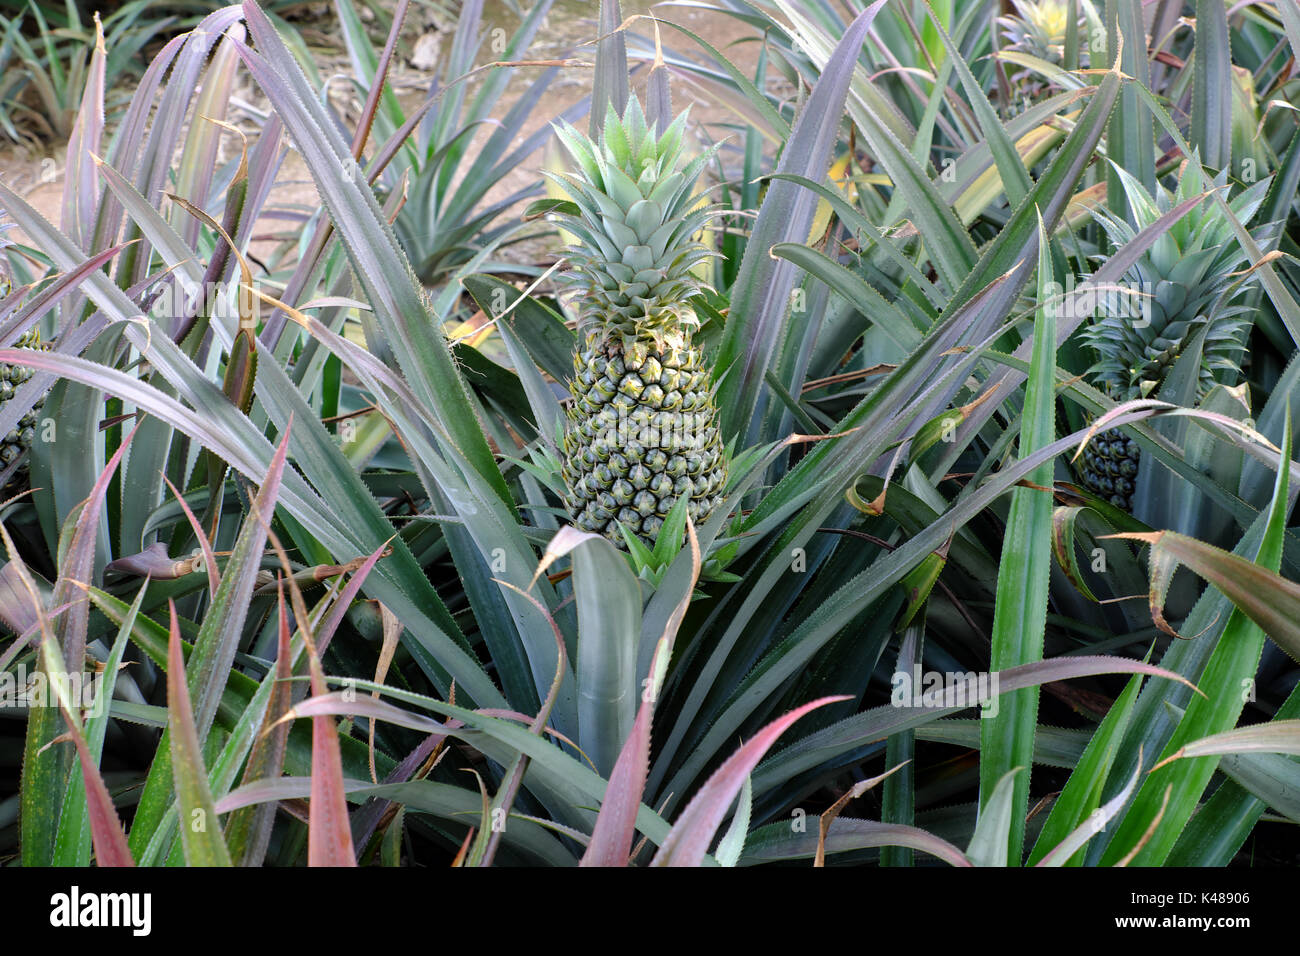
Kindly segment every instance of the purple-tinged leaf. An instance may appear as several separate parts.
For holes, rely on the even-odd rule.
[[[100,268],[131,243],[124,243],[94,254],[75,268],[61,274],[3,325],[0,329],[0,342],[11,344],[43,315],[53,308],[66,296],[74,292],[85,277]]]
[[[354,841],[359,853],[363,853],[378,827],[393,804],[390,800],[378,797],[371,797],[353,815],[352,821]],[[396,766],[383,781],[383,785],[405,783],[431,759],[446,739],[445,735],[431,734]],[[457,727],[464,726],[461,722],[453,719],[448,721],[449,726]]]
[[[356,867],[356,860],[346,802],[346,784],[343,777],[340,747],[335,723],[329,715],[321,715],[312,717],[313,739],[312,779],[308,841],[308,866]],[[317,663],[313,660],[312,693],[319,694],[325,693],[325,684]]]
[[[228,813],[249,807],[281,801],[309,798],[313,791],[313,777],[285,776],[269,779],[263,779],[242,785],[224,796],[216,804],[218,813]],[[344,778],[343,782],[346,791],[351,792],[375,786],[368,781]]]
[[[1160,630],[1181,638],[1165,620],[1162,608],[1169,583],[1179,565],[1185,565],[1219,590],[1293,659],[1300,660],[1300,585],[1260,565],[1196,539],[1170,531],[1149,533],[1124,533],[1108,536],[1145,543],[1151,545],[1150,603],[1153,619]]]
[[[105,567],[105,571],[142,577],[149,577],[155,580],[173,580],[199,572],[194,558],[173,558],[168,554],[166,543],[159,541],[153,543],[143,551],[136,554],[123,556],[108,563]]]
[[[277,683],[268,701],[262,726],[268,729],[256,738],[250,750],[243,778],[245,785],[262,780],[274,781],[283,771],[290,724],[280,722],[292,705],[292,683],[291,636],[284,596],[282,579],[278,579],[278,645],[275,671]],[[226,822],[225,835],[235,863],[240,866],[261,866],[268,848],[275,815],[275,806],[260,806],[232,815]]]
[[[927,853],[953,866],[960,867],[973,866],[961,850],[947,841],[916,827],[861,819],[839,817],[829,826],[824,843],[824,852],[828,854],[881,847],[904,847]],[[754,830],[748,838],[745,852],[739,863],[743,865],[813,857],[817,850],[817,834],[809,832],[796,832],[786,820]]]
[[[215,554],[205,530],[182,495],[175,487],[165,475],[164,480],[178,502],[198,540],[204,569],[208,578],[210,598],[215,599],[219,589],[221,578],[216,562]],[[191,570],[197,570],[191,564]]]
[[[129,641],[129,636],[149,585],[146,581],[138,590],[127,617],[120,627],[103,666],[102,677],[94,691],[94,699],[84,718],[84,756],[79,746],[80,772],[74,770],[65,792],[55,844],[54,866],[86,866],[90,865],[97,815],[104,819],[94,806],[95,795],[91,791],[93,784],[87,782],[85,767],[87,763],[97,766],[102,757],[104,741],[111,718],[110,709],[123,656]],[[114,829],[120,836],[122,828],[114,817]],[[115,838],[105,829],[105,838],[110,841]]]
[[[250,512],[231,552],[215,598],[202,623],[189,660],[191,683],[197,699],[195,721],[201,739],[205,739],[215,717],[243,631],[252,593],[255,586],[267,537],[267,532],[278,497],[289,444],[290,422],[276,450],[258,494],[252,499]]]
[[[353,867],[357,865],[346,801],[340,745],[337,729],[331,716],[325,714],[312,717],[312,788],[308,816],[308,866],[330,866]],[[326,694],[325,678],[313,636],[312,621],[301,591],[291,574],[291,562],[279,538],[270,527],[270,513],[254,510],[254,516],[263,527],[265,535],[279,559],[287,578],[292,608],[303,642],[309,670],[311,692],[317,696]],[[351,689],[344,696],[355,697]],[[287,717],[296,716],[291,708]]]
[[[323,686],[319,690],[313,685],[313,696],[295,705],[284,719],[327,716],[332,715],[348,715],[373,720],[379,720],[427,733],[449,734],[452,728],[419,714],[396,707],[383,701],[370,698],[354,697],[354,691],[325,692]]]
[[[650,683],[643,695],[634,724],[614,766],[587,849],[579,866],[623,867],[629,863],[637,816],[643,797],[649,769],[650,737],[654,703],[663,682],[677,632],[687,608],[701,569],[701,555],[694,523],[687,517],[687,532],[692,564],[690,584],[684,589],[682,598],[670,616],[657,645],[650,669]]]
[[[130,853],[121,821],[97,766],[80,731],[73,728],[71,732],[79,758],[86,791],[86,805],[96,862],[103,867],[133,867],[135,863]]]
[[[390,538],[373,551],[362,564],[351,575],[318,628],[316,638],[319,653],[324,653],[344,616],[359,592],[368,574],[378,561],[388,553]]]
[[[102,27],[96,17],[94,47],[86,77],[78,118],[72,130],[66,149],[62,217],[62,225],[74,242],[89,253],[93,248],[94,225],[98,209],[98,190],[90,155],[99,151],[99,145],[104,126],[105,69],[107,54]]]
[[[785,731],[802,716],[820,707],[851,698],[844,696],[831,696],[809,702],[768,724],[751,740],[746,743],[713,774],[679,816],[652,862],[652,866],[698,866],[702,864],[713,838],[746,779],[769,749]]]
[[[72,737],[83,771],[92,844],[103,866],[133,866],[122,828],[109,794],[81,731],[79,714],[67,683],[67,668],[55,636],[43,617],[39,622],[41,637],[39,665],[55,695],[66,726]],[[24,813],[39,817],[35,831],[43,843],[36,849],[42,862],[48,862],[47,852],[52,851],[57,825],[57,812],[63,798],[61,774],[50,772],[58,770],[57,753],[47,753],[47,748],[56,741],[52,734],[56,725],[47,719],[34,735],[29,726],[21,789]],[[0,522],[0,536],[10,557],[10,564],[34,606],[40,599],[33,580],[21,560],[6,528]],[[36,807],[45,802],[43,815],[32,813],[34,800]],[[36,715],[50,715],[51,708],[36,708]],[[31,849],[24,843],[23,860],[28,860]],[[32,746],[48,738],[34,753]],[[22,836],[30,835],[25,825]]]
[[[649,697],[643,697],[635,722],[611,774],[590,841],[580,863],[584,867],[623,867],[628,865],[635,831],[636,817],[641,803],[649,768],[650,736],[653,705]]]
[[[126,450],[139,427],[139,422],[125,437],[100,474],[86,499],[68,516],[74,527],[65,552],[61,554],[60,574],[55,584],[52,601],[56,604],[71,603],[73,608],[62,619],[58,633],[70,670],[79,670],[84,659],[89,618],[89,602],[87,594],[77,586],[78,582],[89,582],[94,570],[104,499],[110,482]]]
[[[1185,745],[1153,767],[1152,772],[1174,760],[1197,757],[1232,755],[1247,753],[1271,753],[1300,755],[1300,719],[1271,721],[1239,728],[1205,737]]]
[[[206,771],[202,758],[202,749],[196,727],[187,684],[178,622],[174,604],[169,598],[170,626],[167,678],[169,730],[172,769],[180,818],[181,840],[186,863],[192,866],[231,866],[232,862],[220,830]]]
[[[0,620],[18,635],[30,635],[38,627],[42,619],[42,611],[34,606],[22,583],[18,569],[10,561],[0,568]],[[42,581],[35,584],[41,597],[42,609],[49,604],[50,591],[48,583]],[[0,665],[7,663],[7,658],[0,656]]]
[[[42,644],[42,653],[47,671],[51,675],[50,684],[57,697],[80,762],[86,798],[86,811],[89,823],[91,839],[99,865],[109,867],[128,867],[135,865],[127,846],[125,834],[109,793],[85,739],[79,720],[74,712],[75,704],[64,682],[66,677],[58,671],[62,665],[53,636],[48,634]]]

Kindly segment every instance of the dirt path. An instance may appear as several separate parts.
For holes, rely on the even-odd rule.
[[[8,145],[0,147],[0,177],[53,223],[60,221],[66,144],[46,144],[38,149]],[[591,47],[581,45],[595,34],[595,3],[591,0],[558,0],[528,53],[531,58],[591,57]],[[427,68],[439,43],[445,48],[451,34],[428,13],[412,12],[402,35],[418,58],[403,60],[392,81],[405,108],[418,106],[437,67]],[[736,41],[753,33],[749,28],[723,13],[661,4],[655,15],[682,25],[723,51],[745,70],[752,70],[758,56],[758,43]],[[282,211],[309,213],[321,203],[299,153],[290,149],[263,214],[262,233],[287,231]],[[590,90],[591,69],[583,67],[565,67],[521,133],[519,141],[581,99]],[[691,103],[693,120],[706,142],[725,137],[737,117],[727,108],[709,100],[696,85],[675,78],[673,92],[675,109]],[[501,200],[538,177],[543,155],[539,150],[493,189],[486,202]],[[501,0],[489,0],[484,12],[484,35],[490,37],[493,30],[513,31],[519,20]],[[351,72],[343,49],[312,45],[322,76],[341,75]],[[502,116],[536,75],[536,70],[520,69],[502,98],[495,115]],[[708,62],[708,54],[675,30],[664,30],[664,44],[697,61]],[[245,75],[234,99],[265,107],[266,101]],[[542,252],[533,242],[512,246],[511,258],[518,262]],[[306,33],[310,41],[323,41],[331,32],[317,19]],[[624,1],[624,17],[651,11],[652,3]],[[248,113],[236,107],[232,111],[251,135],[259,129]],[[338,108],[353,119],[358,103],[339,99]],[[630,29],[652,37],[651,24],[643,21]],[[319,4],[322,20],[331,16],[331,6]],[[373,32],[377,48],[384,39],[376,24]],[[25,238],[16,227],[9,235],[20,243]],[[637,82],[638,93],[644,90],[644,67]],[[474,141],[480,144],[491,132],[485,128]],[[344,85],[336,80],[330,88],[340,90]]]

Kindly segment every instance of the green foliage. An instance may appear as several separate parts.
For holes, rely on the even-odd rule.
[[[713,367],[730,469],[708,514],[669,509],[657,534],[622,536],[623,550],[568,524],[562,441],[579,318],[546,254],[507,261],[523,200],[543,189],[542,175],[498,201],[487,196],[504,174],[527,168],[554,128],[577,145],[581,112],[550,109],[551,66],[503,106],[550,5],[531,7],[503,48],[484,60],[482,3],[465,3],[436,86],[412,113],[384,86],[405,25],[376,53],[347,0],[336,11],[364,111],[345,127],[279,25],[253,1],[215,11],[165,49],[116,122],[99,121],[114,84],[104,47],[53,85],[71,136],[61,222],[54,226],[3,182],[0,205],[25,235],[0,307],[0,363],[31,370],[0,406],[0,437],[37,409],[26,494],[3,504],[0,671],[56,680],[55,700],[0,728],[22,754],[18,822],[0,819],[0,851],[28,864],[458,865],[1015,865],[1232,864],[1247,841],[1296,816],[1300,549],[1290,519],[1295,418],[1300,143],[1290,58],[1300,27],[1260,6],[1211,12],[1141,42],[1141,4],[1067,4],[1062,27],[1024,4],[1000,23],[987,6],[899,0],[839,8],[774,0],[720,4],[763,53],[743,62],[668,21],[652,26],[602,2],[589,127],[620,159],[679,152],[719,198],[722,215],[672,234],[701,259],[685,280],[700,362]],[[654,140],[618,140],[641,60],[653,65],[647,111],[670,117],[667,77],[684,77],[743,125],[720,145],[685,121]],[[1142,454],[1131,514],[1071,483],[1069,467],[1093,431],[1120,434]],[[321,208],[269,256],[259,244],[286,137],[310,174]],[[604,235],[651,226],[635,188],[612,206],[580,186],[562,225],[612,260]],[[1151,277],[1163,325],[1146,333],[1096,302]],[[219,91],[249,79],[270,104],[261,134],[242,143]],[[102,709],[81,712],[63,675],[108,670]],[[577,146],[586,179],[607,184],[602,156]],[[850,802],[880,785],[880,820]],[[49,349],[16,349],[38,327]],[[275,808],[309,799],[303,819]],[[792,828],[792,811],[823,816]]]

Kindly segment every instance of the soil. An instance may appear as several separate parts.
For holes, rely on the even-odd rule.
[[[590,89],[596,0],[558,0],[529,50],[529,59],[577,59],[583,65],[565,66],[522,132],[520,140],[579,101]],[[405,109],[413,109],[422,102],[455,27],[445,15],[413,4],[402,33],[402,56],[390,80]],[[66,143],[0,143],[0,178],[53,223],[60,220]],[[324,77],[330,78],[331,100],[351,129],[362,106],[344,79],[351,72],[347,54],[338,38],[332,3],[319,3],[300,8],[294,20]],[[758,43],[737,41],[755,32],[722,12],[660,3],[653,15],[679,24],[704,38],[751,74],[758,56]],[[290,148],[263,213],[263,235],[285,232],[285,214],[311,213],[321,202],[299,154]],[[715,102],[681,73],[673,74],[674,108],[691,104],[691,119],[704,142],[725,138],[739,118],[726,107]],[[231,120],[254,139],[261,129],[257,113],[267,110],[267,100],[244,73],[231,99]],[[501,200],[538,177],[543,155],[541,149],[493,188],[485,203]],[[489,42],[498,28],[512,34],[520,19],[505,0],[488,0],[483,13],[483,35]],[[502,117],[536,75],[537,68],[519,68],[493,114]],[[708,54],[679,32],[664,28],[663,44],[696,61],[708,63]],[[534,261],[553,244],[553,239],[523,241],[504,252],[514,261]],[[383,46],[387,30],[369,9],[361,8],[376,50]],[[651,13],[654,5],[643,0],[623,1],[624,18]],[[631,24],[630,30],[652,39],[654,27],[646,20]],[[648,63],[643,61],[634,83],[641,92]],[[7,235],[20,243],[26,239],[16,227]],[[492,131],[484,128],[474,142],[481,143]],[[268,252],[273,243],[260,250],[255,242],[253,255]],[[638,62],[634,46],[629,61]]]

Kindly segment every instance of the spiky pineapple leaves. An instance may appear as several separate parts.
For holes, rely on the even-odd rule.
[[[1300,719],[1271,721],[1219,733],[1187,743],[1164,759],[1151,770],[1157,770],[1176,760],[1208,756],[1220,756],[1263,753],[1300,755]]]
[[[657,588],[686,545],[685,532],[690,498],[679,496],[668,513],[651,549],[620,521],[617,526],[627,551],[628,559],[637,577]],[[700,580],[729,583],[741,580],[738,576],[724,570],[739,552],[739,543],[734,540],[719,544],[710,551],[700,574]]]
[[[1168,857],[1185,825],[1195,811],[1219,761],[1213,755],[1168,763],[1166,759],[1195,740],[1231,730],[1241,715],[1255,677],[1266,634],[1256,616],[1286,626],[1286,616],[1269,605],[1266,593],[1253,596],[1263,599],[1263,609],[1255,601],[1249,614],[1242,605],[1252,606],[1251,596],[1241,584],[1262,572],[1276,579],[1280,563],[1286,520],[1291,508],[1290,483],[1291,440],[1288,426],[1263,540],[1253,564],[1169,533],[1151,535],[1153,615],[1162,622],[1154,597],[1163,595],[1177,561],[1185,561],[1216,582],[1238,604],[1229,617],[1203,670],[1200,683],[1212,695],[1192,699],[1162,753],[1161,767],[1149,775],[1102,857],[1102,863],[1110,863],[1135,850],[1138,865],[1160,865]],[[1161,822],[1147,838],[1147,832],[1158,816]],[[1291,601],[1300,589],[1290,583]],[[1293,631],[1295,618],[1291,617],[1288,627]]]
[[[1234,111],[1231,44],[1226,8],[1217,0],[1195,0],[1195,50],[1192,63],[1192,114],[1189,138],[1208,166],[1217,170],[1230,168]]]
[[[593,534],[572,550],[573,590],[578,620],[578,641],[575,667],[578,697],[578,743],[604,777],[609,775],[636,719],[638,688],[636,666],[642,614],[642,595],[636,579],[610,542]]]
[[[1018,487],[1013,491],[997,582],[990,664],[993,671],[1030,663],[1042,658],[1048,601],[1051,539],[1051,463],[1043,463],[1028,476],[1031,487]],[[1049,290],[1053,284],[1051,249],[1040,216],[1038,234],[1038,307],[1034,321],[1033,350],[1020,437],[1020,457],[1025,457],[1051,443],[1054,436],[1055,399],[1056,317]],[[980,796],[981,814],[986,814],[1014,768],[1030,768],[1038,707],[1037,688],[1004,696],[999,713],[981,723]],[[1016,866],[1021,863],[1029,787],[1029,772],[1010,780],[1014,796],[1008,803],[1009,823],[1000,855]]]
[[[139,612],[147,587],[141,586],[126,618],[121,624],[104,665],[103,678],[93,712],[87,714],[84,722],[85,754],[78,748],[81,765],[73,770],[63,802],[53,864],[57,866],[88,866],[93,844],[101,866],[106,864],[104,852],[94,838],[96,829],[95,810],[91,808],[93,783],[87,776],[88,772],[97,774],[110,718],[110,706],[130,631]],[[115,813],[112,823],[121,831]]]
[[[103,560],[100,508],[133,434],[133,430],[96,478],[87,497],[70,510],[61,529],[55,554],[60,572],[50,597],[51,606],[69,608],[54,621],[47,621],[38,591],[6,531],[4,538],[12,569],[19,575],[28,606],[37,612],[42,645],[51,645],[57,638],[60,655],[58,674],[84,673],[89,621],[89,604],[82,585],[93,576],[97,560]],[[80,735],[80,721],[54,707],[35,707],[29,719],[24,752],[21,794],[22,859],[26,865],[47,865],[56,859],[77,861],[87,856],[84,821],[70,820],[65,830],[60,815],[68,787],[69,756],[65,748],[51,747],[64,726]],[[46,682],[56,679],[47,648],[38,655],[37,670]],[[76,752],[83,765],[81,777],[89,788],[96,784],[85,763],[92,755],[81,740]],[[79,800],[69,812],[79,815],[87,806]],[[95,746],[102,746],[102,730],[97,728]],[[96,795],[87,789],[85,796],[92,801]]]
[[[590,133],[593,138],[600,134],[609,109],[621,116],[629,98],[629,78],[627,52],[619,0],[600,0],[599,6],[595,69],[590,117]]]
[[[1050,865],[1065,866],[1078,865],[1083,861],[1078,846],[1063,856],[1061,849],[1063,842],[1088,820],[1098,819],[1093,816],[1101,805],[1118,745],[1126,733],[1133,708],[1143,681],[1142,675],[1134,675],[1093,734],[1080,759],[1076,762],[1066,786],[1056,800],[1029,856],[1029,865],[1038,865],[1050,858]],[[1140,758],[1134,768],[1134,788],[1142,769]],[[1118,812],[1132,791],[1124,792],[1124,800],[1113,812]]]
[[[191,865],[212,866],[231,866],[231,860],[219,827],[213,799],[202,757],[202,746],[189,696],[179,630],[174,603],[169,601],[170,619],[167,680],[170,747],[170,758],[180,818],[180,835],[186,862]]]
[[[751,433],[764,416],[755,414],[760,405],[765,369],[770,365],[779,340],[779,327],[783,320],[800,270],[791,262],[772,259],[768,251],[779,242],[801,242],[806,239],[816,213],[817,197],[791,182],[778,180],[771,185],[754,225],[735,286],[730,320],[725,328],[716,367],[729,373],[719,387],[718,403],[723,417],[726,440],[739,435],[742,445],[753,445],[762,437]],[[825,176],[855,67],[866,34],[885,0],[879,0],[856,17],[826,65],[783,150],[778,170],[820,181]]]
[[[759,762],[785,731],[801,717],[813,710],[845,698],[829,697],[809,702],[771,722],[743,745],[712,775],[679,816],[651,862],[651,866],[698,866],[702,864],[712,840],[742,788],[750,785],[750,775]]]
[[[1152,545],[1151,566],[1150,607],[1152,618],[1162,630],[1179,637],[1166,620],[1163,607],[1170,580],[1180,564],[1188,567],[1228,597],[1244,615],[1261,627],[1268,636],[1295,660],[1300,660],[1300,585],[1283,577],[1267,567],[1227,552],[1199,540],[1173,532],[1164,531],[1148,533],[1124,533],[1113,536]]]
[[[693,525],[688,522],[689,551],[685,557],[689,564],[677,564],[688,573],[671,609],[662,619],[662,628],[647,635],[643,625],[642,645],[653,645],[634,723],[623,743],[612,771],[591,834],[589,846],[581,861],[582,866],[625,866],[629,861],[639,811],[644,794],[649,770],[651,724],[654,707],[663,688],[678,631],[690,603],[692,591],[700,573],[700,549]],[[655,623],[653,614],[646,614],[643,623]]]

